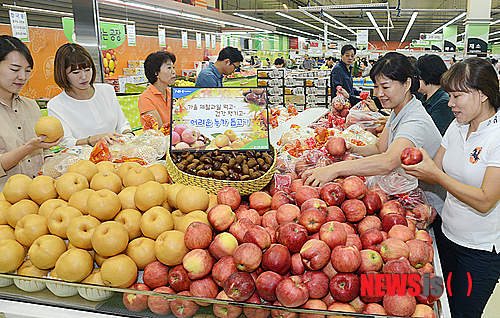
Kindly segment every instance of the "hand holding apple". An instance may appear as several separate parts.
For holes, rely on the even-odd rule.
[[[417,177],[418,179],[431,184],[437,183],[440,177],[444,173],[441,168],[438,167],[423,148],[419,148],[422,154],[423,159],[420,163],[413,165],[406,165],[402,164],[402,168],[410,175]]]
[[[304,185],[307,185],[315,187],[323,187],[327,183],[333,180],[339,176],[339,175],[336,169],[335,164],[331,164],[331,165],[314,169],[304,171],[301,177],[304,181]]]
[[[421,151],[417,148],[413,147],[414,148],[405,148],[401,154],[401,160],[404,165],[414,165],[422,161],[422,155]]]

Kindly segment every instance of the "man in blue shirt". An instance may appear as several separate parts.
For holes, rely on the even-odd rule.
[[[195,87],[223,87],[223,75],[229,75],[231,74],[240,67],[240,63],[243,61],[243,57],[240,51],[233,47],[227,47],[220,51],[217,61],[214,63],[210,63],[209,66],[202,70],[199,74],[195,83]]]
[[[359,96],[360,92],[353,88],[352,69],[352,65],[354,61],[356,53],[356,48],[348,43],[341,48],[341,59],[333,68],[330,76],[331,80],[331,94],[332,98],[336,96],[337,91],[336,87],[339,85],[342,86],[344,92],[342,92],[344,96],[350,100],[352,106],[356,104],[356,103],[360,101]]]

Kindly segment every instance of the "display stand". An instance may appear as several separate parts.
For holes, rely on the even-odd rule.
[[[290,129],[291,125],[294,124],[298,125],[302,127],[306,127],[315,122],[326,114],[330,111],[326,108],[309,108],[288,120],[284,123],[276,128],[270,131],[270,140],[272,145],[276,148],[282,134]]]
[[[434,310],[438,313],[438,318],[451,318],[451,314],[448,301],[447,294],[446,278],[443,275],[437,246],[433,228],[429,228],[428,231],[433,240],[432,247],[433,245],[434,252],[433,265],[436,276],[443,278],[444,290],[443,294],[437,302],[436,302]]]

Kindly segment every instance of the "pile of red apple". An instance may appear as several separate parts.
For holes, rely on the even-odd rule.
[[[243,202],[237,190],[231,187],[222,188],[217,195],[218,204],[207,213],[208,220],[212,226],[199,222],[192,223],[185,232],[184,242],[189,251],[185,256],[181,265],[170,268],[159,262],[150,263],[144,270],[144,284],[135,284],[131,288],[181,295],[307,309],[413,317],[437,317],[431,307],[439,297],[418,295],[372,297],[360,295],[360,275],[366,273],[417,273],[421,275],[434,272],[432,264],[433,257],[432,238],[425,230],[416,230],[415,221],[428,217],[430,206],[421,204],[408,211],[398,200],[390,200],[381,189],[367,189],[363,180],[356,176],[339,179],[320,188],[307,186],[295,175],[289,187],[274,187],[269,193],[262,191],[251,194],[247,202]],[[123,303],[131,310],[150,310],[158,314],[173,314],[178,317],[187,317],[196,313],[200,307],[211,304],[190,300],[170,300],[153,296],[124,294]],[[243,312],[247,317],[299,317],[297,313],[289,312],[277,307],[273,310],[214,304],[213,311],[216,316],[235,318]],[[301,313],[300,317],[322,317],[327,315]]]

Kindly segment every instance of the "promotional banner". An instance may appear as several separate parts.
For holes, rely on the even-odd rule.
[[[125,25],[116,23],[100,22],[101,41],[102,49],[113,49],[123,44],[125,40],[126,35],[125,30]],[[63,30],[65,35],[69,42],[75,42],[76,38],[74,31],[74,18],[66,18],[62,17]]]
[[[450,25],[443,28],[443,34],[444,40],[443,44],[444,48],[444,52],[456,52],[457,50],[456,44],[457,40],[457,25]]]
[[[206,33],[205,34],[205,39],[206,49],[210,49],[210,34]]]
[[[27,18],[26,12],[20,12],[9,10],[9,15],[12,32],[12,36],[17,38],[24,42],[29,42],[29,36]]]
[[[181,32],[182,46],[184,48],[188,48],[188,33],[187,31],[183,31]]]
[[[217,35],[213,34],[212,33],[211,38],[212,49],[216,49],[216,36]]]
[[[158,32],[159,44],[160,47],[166,47],[166,43],[165,30],[164,28],[158,28]]]
[[[269,150],[269,129],[267,111],[266,88],[241,88],[237,87],[227,88],[207,88],[173,87],[172,91],[171,150],[183,151],[187,149],[200,150],[210,150],[219,149],[224,151],[256,149],[261,150]]]
[[[299,49],[299,43],[298,38],[294,37],[289,37],[289,49]]]
[[[202,47],[202,40],[201,33],[196,33],[196,37],[197,49],[201,49]]]
[[[127,24],[127,40],[128,46],[136,46],[136,38],[135,25],[133,24]]]

